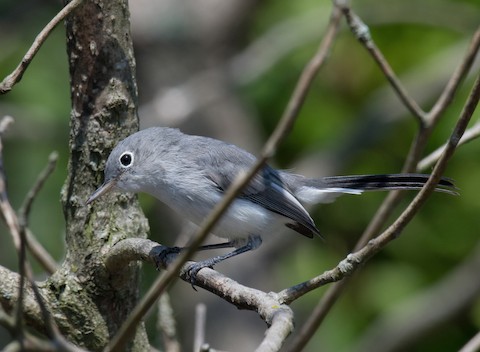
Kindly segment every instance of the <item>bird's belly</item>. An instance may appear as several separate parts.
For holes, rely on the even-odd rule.
[[[233,202],[214,227],[211,233],[219,237],[231,240],[246,238],[250,235],[257,235],[261,236],[273,226],[278,220],[278,216],[266,209],[254,203],[247,200],[238,199]],[[197,225],[201,225],[210,213],[215,204],[201,203],[203,204],[194,204],[194,202],[189,202],[176,209],[179,214],[184,216]]]
[[[271,228],[272,228],[277,219],[277,216],[268,210],[256,204],[246,200],[236,200],[230,207],[214,228],[212,233],[217,236],[230,239],[246,238],[250,235],[257,235],[261,236]]]

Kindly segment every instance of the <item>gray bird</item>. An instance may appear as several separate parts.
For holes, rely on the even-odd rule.
[[[107,192],[114,189],[126,192],[145,192],[155,197],[195,224],[200,224],[222,197],[237,175],[248,170],[256,160],[253,155],[233,145],[211,138],[184,134],[177,129],[158,127],[153,127],[135,133],[124,139],[114,148],[107,160],[105,170],[105,182],[87,199],[87,205]],[[225,248],[236,248],[232,252],[211,258],[193,265],[189,270],[193,283],[200,268],[213,266],[223,260],[256,248],[262,243],[262,237],[268,237],[280,227],[285,226],[309,238],[320,233],[311,217],[302,204],[329,203],[342,194],[360,194],[364,191],[375,190],[419,190],[425,183],[430,175],[418,174],[400,174],[337,176],[314,179],[284,171],[276,170],[266,165],[241,192],[211,232],[215,235],[230,240],[225,243],[204,246],[200,249]],[[435,190],[451,194],[456,194],[454,185],[450,179],[442,178]]]

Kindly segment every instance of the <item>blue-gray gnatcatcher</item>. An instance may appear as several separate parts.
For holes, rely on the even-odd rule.
[[[120,142],[112,151],[106,163],[104,183],[88,199],[87,204],[109,191],[115,189],[127,192],[145,192],[157,198],[194,223],[199,225],[209,213],[239,173],[247,171],[255,161],[255,156],[233,145],[211,138],[183,134],[178,129],[155,127],[137,132]],[[194,281],[196,273],[203,267],[212,266],[225,259],[256,248],[260,245],[262,236],[277,231],[279,226],[286,226],[303,235],[311,238],[320,233],[302,203],[329,203],[342,194],[359,194],[367,190],[414,190],[422,187],[429,176],[422,174],[401,174],[338,176],[313,179],[265,166],[243,190],[211,232],[220,238],[226,238],[230,242],[200,247],[204,249],[235,247],[235,251],[197,263],[189,271]],[[454,183],[443,177],[435,190],[452,194],[456,194]]]

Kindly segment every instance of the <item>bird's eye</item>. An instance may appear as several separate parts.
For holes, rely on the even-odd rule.
[[[134,157],[132,152],[127,151],[122,154],[119,159],[121,166],[126,168],[131,166],[133,163]]]

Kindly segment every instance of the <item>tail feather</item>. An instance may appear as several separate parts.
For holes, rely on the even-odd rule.
[[[298,175],[290,175],[285,178],[296,197],[303,202],[310,204],[321,203],[328,203],[333,201],[339,196],[343,194],[360,194],[364,191],[385,190],[418,190],[424,186],[430,175],[422,174],[393,174],[371,175],[338,176],[326,177],[318,179],[308,179]],[[447,178],[441,178],[434,191],[457,195],[457,190],[452,180]]]
[[[424,174],[385,174],[381,175],[365,175],[324,177],[321,182],[327,187],[366,190],[418,190],[426,183],[430,175]],[[448,178],[442,177],[435,189],[435,191],[458,195],[455,185],[452,180]]]

